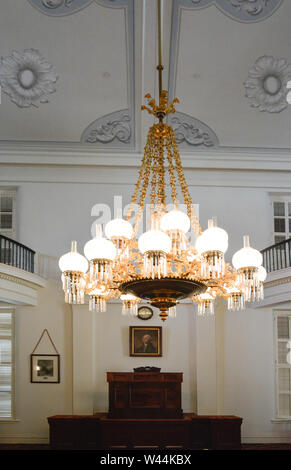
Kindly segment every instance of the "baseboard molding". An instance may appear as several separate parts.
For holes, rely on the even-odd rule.
[[[0,443],[3,444],[49,444],[49,439],[50,438],[41,436],[25,434],[0,434]]]
[[[0,434],[0,444],[49,444],[49,437],[25,434]],[[242,444],[276,444],[291,443],[291,434],[287,436],[262,436],[242,437]]]
[[[290,443],[291,445],[291,435],[287,436],[262,436],[246,437],[242,437],[242,444],[277,444]]]

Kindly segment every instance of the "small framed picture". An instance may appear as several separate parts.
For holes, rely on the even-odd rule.
[[[130,356],[141,357],[157,357],[162,356],[162,327],[156,326],[151,327],[135,326],[131,326],[129,334],[130,340],[129,344]]]
[[[60,356],[57,354],[48,355],[40,354],[31,354],[31,383],[60,383]]]

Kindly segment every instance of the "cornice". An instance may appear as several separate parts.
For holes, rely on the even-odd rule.
[[[20,285],[35,289],[38,287],[45,287],[46,281],[37,275],[12,266],[0,263],[0,279],[13,282]]]
[[[268,282],[264,283],[264,287],[267,288],[268,288],[289,283],[291,282],[291,276],[284,278],[275,280]]]
[[[9,142],[5,143],[0,143],[0,165],[48,166],[115,167],[139,167],[141,162],[142,152],[109,152],[93,149],[80,144],[39,143],[31,144],[23,142],[12,143]],[[291,171],[291,149],[251,148],[229,147],[220,147],[213,149],[195,149],[190,152],[182,151],[181,155],[184,168],[216,169],[235,170],[258,171]]]

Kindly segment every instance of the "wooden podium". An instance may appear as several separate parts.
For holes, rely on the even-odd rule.
[[[107,381],[109,384],[109,418],[178,418],[183,418],[183,413],[181,406],[181,386],[183,379],[183,373],[138,372],[107,372]]]

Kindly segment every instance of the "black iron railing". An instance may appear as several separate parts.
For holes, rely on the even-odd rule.
[[[263,254],[263,265],[268,272],[284,269],[291,267],[291,238],[283,241],[266,248],[260,252]]]
[[[32,273],[34,272],[34,260],[35,252],[29,248],[5,236],[0,235],[0,263],[2,263],[16,267]]]

